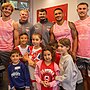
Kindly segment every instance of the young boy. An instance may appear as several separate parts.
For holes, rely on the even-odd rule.
[[[23,60],[23,55],[28,52],[30,52],[29,47],[31,46],[27,45],[28,41],[28,34],[27,33],[23,33],[19,35],[19,37],[20,45],[16,46],[15,49],[19,50],[21,56],[20,61],[25,62],[24,58]]]
[[[19,60],[20,58],[19,51],[14,49],[14,50],[11,51],[10,58],[12,62],[8,67],[8,75],[10,83],[10,90],[30,90],[30,76],[28,71],[25,65]]]

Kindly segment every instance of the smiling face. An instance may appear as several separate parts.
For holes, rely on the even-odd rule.
[[[29,15],[28,11],[26,11],[22,10],[20,13],[20,20],[23,22],[27,21],[29,17]]]
[[[17,64],[19,63],[19,59],[20,59],[19,53],[13,53],[10,57],[10,58],[12,61],[12,63]]]
[[[58,42],[58,52],[62,53],[60,54],[64,56],[65,55],[68,53],[69,47],[67,47],[63,45]]]
[[[55,18],[57,22],[59,22],[63,20],[64,16],[63,12],[60,10],[55,10],[54,13]]]
[[[46,15],[47,15],[45,11],[41,12],[39,10],[39,16],[40,20],[42,20],[46,19]]]
[[[43,52],[43,56],[45,61],[46,62],[50,63],[52,60],[52,55],[50,51],[48,50],[47,50]]]
[[[42,42],[42,41],[38,34],[37,35],[33,34],[32,37],[32,44],[36,47],[40,47],[40,45]]]
[[[78,14],[80,18],[86,18],[87,16],[88,9],[87,5],[83,4],[82,5],[78,5],[77,10]]]
[[[20,38],[20,45],[26,45],[28,41],[28,36],[26,35],[21,35]]]
[[[6,8],[5,6],[2,10],[2,15],[5,17],[10,17],[10,16],[12,13],[12,7],[8,6]]]

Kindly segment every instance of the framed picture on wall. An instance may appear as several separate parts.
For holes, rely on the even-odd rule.
[[[14,0],[10,0],[10,4],[11,2],[13,4],[15,9],[19,9],[18,6],[18,1]]]
[[[13,4],[16,10],[19,9],[19,10],[22,9],[30,9],[30,1],[28,0],[9,0],[9,2]]]
[[[20,2],[20,6],[19,9],[29,9],[29,3],[27,2]]]
[[[7,1],[5,0],[0,0],[0,8],[1,10],[1,5]]]

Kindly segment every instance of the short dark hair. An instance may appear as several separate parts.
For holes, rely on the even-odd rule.
[[[28,35],[27,33],[22,33],[18,36],[21,37],[23,35],[29,36]]]
[[[40,9],[39,12],[46,12],[46,15],[47,13],[46,9]]]
[[[10,56],[15,53],[20,54],[19,50],[14,49],[10,52]]]
[[[60,8],[57,8],[53,11],[55,12],[57,10],[61,10],[62,12],[64,11]]]
[[[76,6],[78,7],[80,5],[86,5],[88,8],[89,6],[87,3],[83,2],[80,3]]]
[[[45,60],[44,57],[44,51],[48,51],[47,50],[51,52],[52,57],[52,61],[56,60],[55,59],[55,52],[51,46],[50,45],[46,45],[42,50],[42,59]]]

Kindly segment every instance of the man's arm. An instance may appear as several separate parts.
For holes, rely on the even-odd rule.
[[[50,41],[56,40],[55,39],[55,37],[53,31],[53,25],[49,32],[50,34]]]
[[[8,77],[10,85],[10,90],[15,90],[14,84],[12,79],[14,78],[11,77],[11,73],[10,70],[11,72],[11,67],[9,65],[7,71],[8,69]]]
[[[13,21],[14,33],[14,46],[15,48],[18,44],[19,46],[19,36],[18,27],[18,23],[14,22]]]
[[[72,47],[72,53],[74,56],[75,57],[76,57],[76,53],[78,45],[78,34],[75,26],[74,23],[70,22],[69,23],[69,27],[71,28],[71,32],[73,40]]]
[[[30,29],[30,45],[32,45],[32,36],[34,32],[35,34],[35,28],[32,24],[32,27]]]

